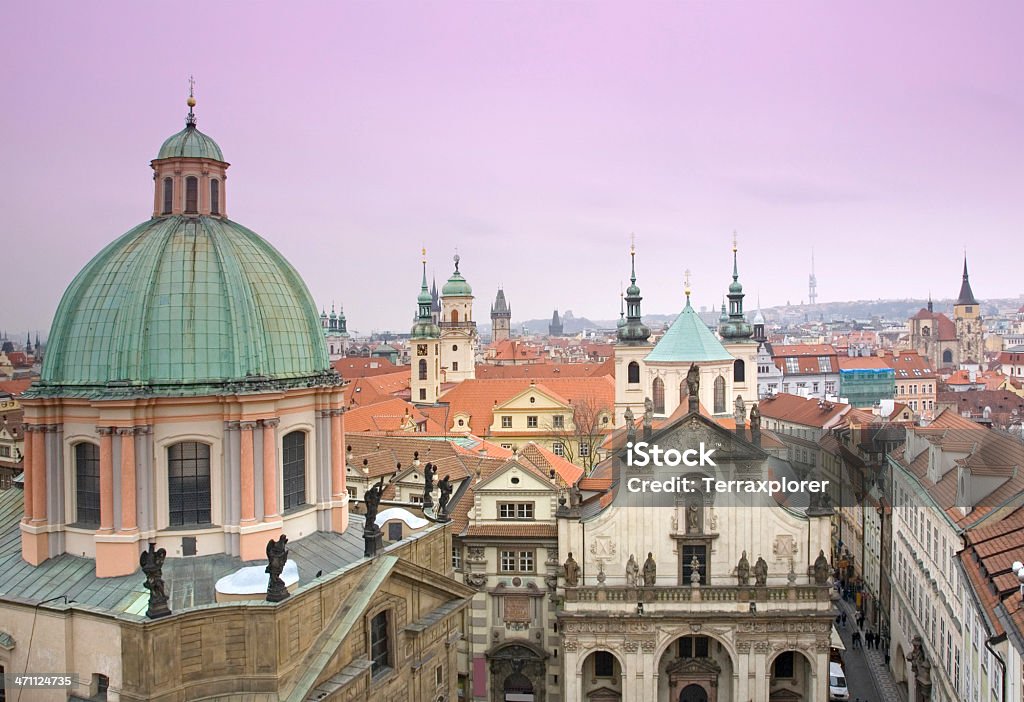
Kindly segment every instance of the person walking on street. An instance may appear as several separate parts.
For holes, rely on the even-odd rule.
[[[842,624],[845,628],[847,621],[848,616],[846,612],[844,610],[841,615]]]

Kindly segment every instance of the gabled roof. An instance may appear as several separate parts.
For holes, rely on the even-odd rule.
[[[775,396],[763,399],[759,404],[759,409],[762,417],[818,428],[822,428],[849,410],[850,406],[842,403],[824,402],[814,398],[806,398],[789,394],[779,394]]]
[[[531,381],[527,378],[488,380],[473,379],[465,380],[443,394],[439,399],[439,403],[449,403],[448,422],[458,414],[469,415],[469,428],[472,433],[483,436],[489,434],[493,421],[494,408],[530,388]],[[595,377],[546,378],[543,385],[549,392],[569,401],[577,402],[591,397],[597,408],[605,408],[610,412],[614,405],[614,382],[610,375]]]
[[[687,299],[686,305],[667,331],[659,340],[645,358],[646,362],[699,362],[732,360],[732,356],[710,330],[693,309]]]

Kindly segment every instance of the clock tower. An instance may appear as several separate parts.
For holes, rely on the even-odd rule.
[[[440,393],[440,376],[441,360],[440,356],[441,332],[432,315],[432,297],[427,285],[426,276],[425,248],[423,253],[423,273],[421,291],[418,297],[418,312],[416,320],[411,330],[410,342],[411,360],[411,402],[419,404],[435,404]]]

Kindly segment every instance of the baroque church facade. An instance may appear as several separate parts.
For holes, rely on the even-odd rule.
[[[685,290],[686,300],[684,308],[655,345],[650,342],[651,331],[641,319],[641,293],[636,277],[635,249],[631,249],[631,267],[630,284],[625,293],[626,316],[619,321],[615,349],[615,426],[622,426],[627,409],[635,416],[643,414],[648,400],[655,417],[669,417],[686,406],[688,391],[687,377],[693,364],[699,374],[700,404],[716,417],[732,416],[739,399],[747,406],[757,400],[757,364],[758,344],[754,337],[754,328],[746,321],[743,306],[744,292],[738,276],[737,247],[733,245],[733,278],[729,288],[729,307],[723,306],[717,338],[691,306],[689,285]]]

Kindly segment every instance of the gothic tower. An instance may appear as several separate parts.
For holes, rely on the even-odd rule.
[[[954,304],[954,319],[956,330],[958,352],[957,356],[959,363],[980,363],[984,362],[983,351],[983,323],[978,302],[974,297],[969,280],[966,256],[965,254],[961,289],[957,300]]]
[[[510,339],[510,330],[511,310],[506,300],[503,290],[499,288],[495,301],[491,308],[492,334],[492,342],[498,342]]]

